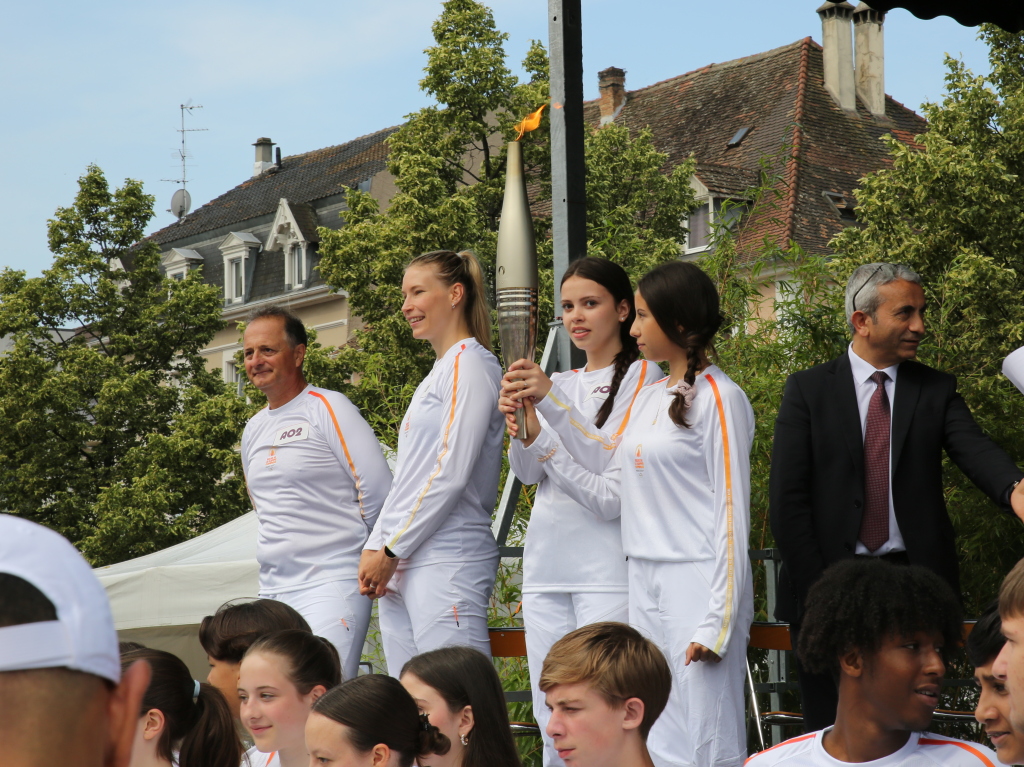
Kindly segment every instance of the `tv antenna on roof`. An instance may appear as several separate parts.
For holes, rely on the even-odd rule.
[[[187,190],[187,161],[192,155],[187,151],[186,140],[186,133],[191,132],[207,131],[207,128],[185,128],[185,115],[187,111],[191,115],[193,109],[203,109],[202,105],[193,105],[191,97],[187,102],[179,106],[181,114],[181,128],[177,130],[181,135],[181,147],[173,152],[173,156],[180,160],[181,166],[181,177],[177,179],[162,179],[166,181],[181,184],[181,188],[175,191],[172,197],[171,208],[167,211],[174,214],[179,220],[189,212],[191,204],[190,196]]]

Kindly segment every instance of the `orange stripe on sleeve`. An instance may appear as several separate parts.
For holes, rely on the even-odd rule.
[[[730,626],[733,606],[733,592],[735,588],[734,535],[731,463],[730,446],[724,406],[717,383],[710,374],[706,378],[714,393],[722,433],[725,473],[725,488],[726,500],[728,561],[727,572],[727,587],[726,600],[721,631],[713,649],[716,654],[720,653]]]
[[[348,448],[334,410],[327,399],[322,395],[316,392],[310,391],[311,395],[320,399],[325,406],[331,418],[349,467],[354,479],[358,502],[361,516],[365,516],[363,502],[364,495],[361,484],[361,480],[358,474],[353,460]]]
[[[616,448],[619,440],[630,419],[631,411],[637,395],[644,386],[648,361],[644,359],[636,387],[629,406],[618,429],[609,441],[600,434],[591,433],[585,425],[570,417],[570,425],[574,427],[589,439],[599,442],[605,450],[612,450]],[[549,391],[547,397],[559,407],[567,411],[571,411],[571,405],[562,402],[553,394]]]
[[[404,527],[396,533],[388,545],[389,549],[394,547],[402,536],[408,529],[412,523],[425,496],[429,490],[435,478],[441,470],[443,459],[448,451],[449,433],[455,418],[459,370],[460,353],[455,356],[451,403],[449,418],[445,427],[441,453],[438,456],[435,468],[428,480],[426,485],[417,500]]]
[[[922,745],[945,745],[958,747],[963,749],[975,756],[987,767],[996,767],[996,765],[983,753],[971,744],[961,741],[945,740],[921,737],[918,742]]]
[[[636,397],[644,386],[648,364],[648,360],[643,360],[638,379],[630,404],[626,412],[620,425],[613,438],[613,444],[617,445],[618,441],[625,429],[630,419],[632,408],[635,401]]]
[[[744,763],[746,765],[752,760],[759,756],[767,753],[776,749],[784,747],[789,745],[816,737],[817,733],[811,733],[793,738],[754,754],[749,757]]]

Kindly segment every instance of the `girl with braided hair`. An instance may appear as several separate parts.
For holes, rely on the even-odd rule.
[[[569,632],[596,621],[627,621],[627,572],[621,537],[618,496],[601,475],[594,474],[575,461],[530,407],[529,441],[512,440],[509,452],[510,466],[521,482],[538,485],[525,541],[522,595],[528,659],[537,721],[543,734],[549,715],[539,684],[541,666],[551,646]],[[663,376],[657,365],[639,359],[639,350],[630,330],[635,316],[632,285],[624,268],[606,259],[589,257],[572,261],[561,282],[561,318],[573,343],[587,354],[587,365],[582,369],[555,373],[552,379],[593,425],[620,433],[628,421],[633,400],[643,386]],[[549,739],[545,734],[544,765],[562,765]]]
[[[717,292],[710,278],[694,264],[674,261],[655,268],[640,280],[635,298],[637,315],[631,330],[646,360],[668,363],[669,376],[644,388],[634,402],[630,420],[620,437],[594,427],[559,389],[534,365],[523,360],[513,364],[504,379],[501,406],[508,413],[529,397],[568,451],[584,467],[603,476],[621,498],[623,549],[628,558],[629,622],[655,642],[668,658],[674,678],[668,705],[652,729],[647,743],[655,764],[739,767],[745,758],[744,698],[745,650],[753,609],[752,575],[747,554],[749,531],[749,455],[754,429],[753,411],[743,391],[709,360],[713,339],[722,322]]]

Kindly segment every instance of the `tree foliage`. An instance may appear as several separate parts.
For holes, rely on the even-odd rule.
[[[199,352],[221,325],[219,293],[194,273],[181,282],[161,276],[159,246],[142,238],[153,211],[153,196],[144,194],[140,182],[128,180],[112,193],[101,170],[91,165],[80,179],[74,205],[58,209],[48,228],[53,264],[37,279],[7,268],[0,276],[0,333],[11,346],[0,359],[0,412],[9,432],[0,452],[0,508],[43,523],[71,539],[97,566],[154,551],[224,523],[248,509],[235,445],[249,410],[244,402],[229,393],[218,376],[207,372]]]

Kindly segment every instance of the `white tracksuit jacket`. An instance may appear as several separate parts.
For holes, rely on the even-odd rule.
[[[242,461],[248,490],[259,520],[257,556],[260,567],[259,585],[261,593],[283,593],[337,580],[356,580],[361,551],[391,486],[391,473],[373,430],[344,394],[308,385],[300,394],[280,408],[260,410],[246,425],[241,442]]]

